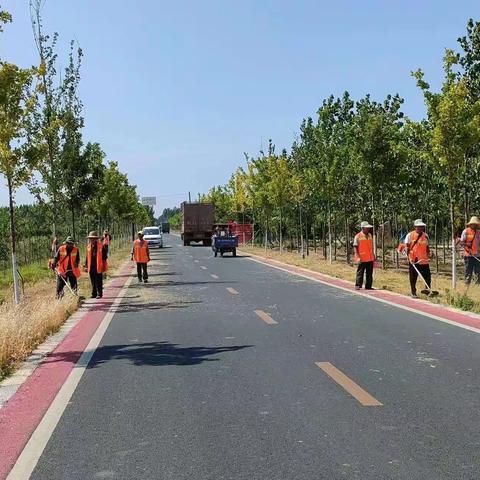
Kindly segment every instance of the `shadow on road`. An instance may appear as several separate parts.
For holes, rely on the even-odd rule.
[[[98,347],[87,368],[89,369],[96,368],[105,363],[115,360],[125,360],[130,362],[136,366],[161,366],[178,365],[183,366],[196,365],[205,362],[219,361],[219,358],[208,358],[223,353],[234,352],[254,346],[252,345],[218,346],[208,347],[182,347],[177,344],[166,342],[150,342],[144,343],[117,345],[111,345]],[[53,353],[46,359],[45,363],[65,362],[69,362],[79,357],[81,352],[71,352]]]
[[[116,314],[123,313],[134,313],[143,311],[167,309],[176,309],[187,308],[193,305],[203,303],[200,301],[179,301],[177,302],[174,301],[170,302],[148,302],[122,303],[116,307]],[[94,310],[97,311],[102,311],[106,312],[110,311],[111,305],[109,304],[102,305],[102,303],[96,303]]]

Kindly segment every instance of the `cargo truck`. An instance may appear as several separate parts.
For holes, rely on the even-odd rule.
[[[214,220],[214,204],[195,202],[183,202],[181,206],[182,216],[182,225],[181,236],[184,246],[188,246],[192,242],[202,242],[204,246],[211,246]]]

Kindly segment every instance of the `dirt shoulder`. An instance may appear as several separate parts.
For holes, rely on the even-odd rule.
[[[13,305],[11,299],[11,287],[5,287],[2,292],[6,300],[0,307],[0,380],[10,374],[18,364],[22,361],[41,343],[50,335],[56,332],[62,326],[69,316],[79,308],[80,304],[76,297],[66,291],[66,295],[61,301],[55,299],[55,279],[52,273],[47,272],[44,277],[36,281],[30,281],[25,284],[24,298],[19,306]],[[111,277],[128,258],[129,247],[115,251],[109,258],[109,270],[107,278]],[[90,291],[89,275],[82,272],[79,282],[79,296],[88,298]]]

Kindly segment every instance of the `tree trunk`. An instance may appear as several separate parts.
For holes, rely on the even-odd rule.
[[[350,254],[349,241],[348,220],[347,211],[345,206],[344,211],[344,224],[345,236],[345,240],[346,258],[347,264],[350,264]]]
[[[453,194],[451,186],[449,190],[450,204],[450,216],[451,230],[452,252],[452,290],[455,291],[456,289],[456,280],[457,282],[456,273],[456,253],[455,236],[454,213],[454,205]]]
[[[300,231],[301,251],[301,255],[303,259],[305,258],[304,243],[303,229],[302,212],[302,208],[300,204],[299,209],[299,213]]]
[[[71,206],[72,224],[72,234],[75,241],[76,238],[76,233],[75,216],[75,208],[73,204]]]
[[[329,263],[332,263],[333,258],[332,257],[332,241],[331,222],[331,217],[330,204],[328,204],[328,242],[329,256],[328,254]]]
[[[280,254],[284,253],[283,252],[283,244],[282,223],[282,211],[280,208],[280,215],[279,230],[279,234],[280,250]]]
[[[435,256],[436,272],[438,275],[439,269],[438,250],[438,222],[436,217],[435,219],[434,229],[435,241]]]
[[[315,254],[317,252],[317,248],[316,237],[315,223],[313,223],[312,227],[313,243],[314,246],[314,250]]]
[[[305,220],[305,231],[306,249],[306,255],[309,256],[309,237],[308,224],[308,220]]]
[[[7,176],[7,179],[9,198],[10,228],[11,240],[12,273],[13,278],[14,290],[14,302],[17,306],[21,300],[21,293],[19,280],[17,268],[16,251],[16,236],[14,214],[13,189],[11,180],[10,176]]]

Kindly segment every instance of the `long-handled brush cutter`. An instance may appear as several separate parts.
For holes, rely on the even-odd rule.
[[[71,288],[66,279],[66,278],[63,277],[63,275],[59,274],[56,268],[53,267],[53,264],[49,264],[50,269],[53,271],[56,277],[57,278],[61,278],[67,288],[75,297],[79,298],[78,293]],[[70,272],[72,270],[68,270],[66,273]]]
[[[416,271],[419,277],[420,277],[424,284],[426,288],[421,290],[421,294],[428,295],[432,297],[439,295],[439,292],[435,290],[432,290],[419,270],[414,262],[409,262],[413,267]]]

